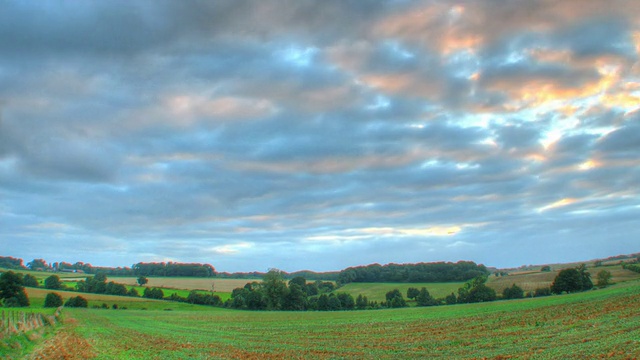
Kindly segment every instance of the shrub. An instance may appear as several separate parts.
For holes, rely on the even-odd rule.
[[[88,307],[88,303],[87,299],[81,296],[75,296],[77,297],[72,297],[65,302],[65,307],[71,307],[86,308]]]
[[[55,308],[59,307],[63,305],[63,300],[62,296],[57,293],[53,292],[46,294],[44,305],[45,308]]]

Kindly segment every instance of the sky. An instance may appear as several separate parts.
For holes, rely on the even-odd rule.
[[[0,1],[0,256],[88,263],[98,266],[130,266],[136,262],[167,261],[210,263],[219,271],[264,271],[268,269],[330,271],[357,265],[467,260],[498,267],[577,261],[640,252],[640,1],[591,0],[355,1],[140,1]]]

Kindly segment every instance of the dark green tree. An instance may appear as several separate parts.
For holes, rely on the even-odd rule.
[[[140,297],[140,295],[138,291],[134,288],[132,286],[127,292],[127,296],[134,297]]]
[[[437,301],[433,298],[425,287],[422,287],[419,291],[417,296],[415,297],[417,306],[432,306],[437,305]]]
[[[127,289],[125,285],[116,283],[114,282],[110,282],[106,284],[105,291],[106,294],[122,296],[126,296],[127,294]]]
[[[453,305],[457,303],[457,299],[455,294],[453,293],[451,293],[451,294],[445,297],[445,304],[449,305]]]
[[[612,274],[608,271],[606,270],[602,270],[596,275],[597,279],[597,286],[601,288],[603,288],[611,284],[611,282]]]
[[[340,306],[342,310],[353,310],[355,307],[355,302],[351,294],[344,292],[340,292],[336,296],[340,302]]]
[[[487,278],[486,276],[479,276],[465,283],[465,285],[458,290],[458,296],[457,303],[471,303],[492,301],[496,300],[497,296],[494,290],[485,285]]]
[[[288,282],[289,286],[291,286],[291,284],[297,284],[306,294],[307,290],[307,283],[305,278],[301,276],[297,276],[295,277]]]
[[[23,286],[28,287],[38,287],[39,285],[37,278],[30,274],[25,274],[23,278]]]
[[[407,306],[406,302],[403,297],[401,292],[397,289],[387,292],[385,295],[387,307],[394,308],[402,307],[406,307]]]
[[[551,292],[556,294],[560,294],[564,292],[570,293],[575,292],[582,291],[583,287],[582,282],[583,278],[579,271],[574,268],[561,270],[556,277],[551,287]]]
[[[318,297],[317,306],[317,310],[322,311],[326,311],[330,310],[329,305],[329,298],[326,294],[322,294]]]
[[[303,290],[302,286],[295,282],[290,282],[288,291],[284,297],[282,308],[283,310],[297,311],[306,310],[306,295]]]
[[[47,308],[55,307],[55,308],[59,307],[63,305],[63,300],[62,296],[57,293],[53,292],[47,294],[45,298],[44,307]]]
[[[75,296],[77,297],[72,297],[68,299],[66,303],[63,305],[66,307],[87,308],[88,307],[88,303],[87,299],[81,296]]]
[[[419,294],[420,292],[421,291],[416,288],[410,287],[407,291],[407,298],[410,299],[414,299],[414,301]]]
[[[590,274],[587,270],[587,266],[585,264],[581,264],[577,269],[580,274],[582,281],[582,291],[584,291],[589,290],[593,288],[593,284],[591,278],[590,279]]]
[[[332,311],[336,311],[341,310],[341,303],[340,301],[335,294],[331,293],[328,297],[328,310]]]
[[[143,295],[143,297],[147,298],[156,299],[163,299],[164,297],[164,293],[162,289],[156,288],[145,288]]]
[[[268,305],[267,310],[278,310],[282,309],[283,302],[288,290],[285,282],[283,273],[277,269],[271,269],[263,277],[262,287],[267,300]]]
[[[61,289],[62,285],[62,283],[60,279],[57,275],[51,275],[44,280],[44,286],[46,289],[50,289],[54,290]]]
[[[524,290],[515,284],[514,284],[510,287],[508,287],[503,290],[503,299],[517,299],[524,298]]]
[[[12,271],[8,271],[0,274],[0,299],[5,307],[28,307],[30,303],[23,285],[23,277],[20,275]]]
[[[368,308],[369,306],[369,302],[367,297],[362,295],[363,294],[359,294],[355,302],[356,309],[360,310],[364,310]]]
[[[139,286],[143,286],[148,283],[148,279],[147,278],[143,276],[139,276],[137,279],[137,284],[138,282]]]

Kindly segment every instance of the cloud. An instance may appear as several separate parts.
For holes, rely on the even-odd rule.
[[[220,271],[265,270],[269,268],[331,270],[373,262],[452,261],[468,259],[497,266],[516,266],[526,263],[577,260],[637,251],[632,241],[638,189],[638,115],[640,7],[634,2],[587,0],[581,2],[509,1],[414,2],[304,1],[237,1],[232,3],[136,2],[82,3],[7,3],[0,15],[0,199],[0,244],[13,256],[110,265],[159,260],[211,262]],[[110,252],[85,251],[102,247]]]

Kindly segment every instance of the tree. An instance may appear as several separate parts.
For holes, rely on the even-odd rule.
[[[59,289],[63,286],[62,285],[60,278],[56,275],[51,275],[44,280],[44,286],[46,289],[50,289],[54,290]]]
[[[140,297],[140,295],[138,291],[133,287],[129,289],[127,293],[127,296],[134,297]]]
[[[403,297],[401,292],[397,289],[387,292],[385,295],[387,306],[392,308],[405,307],[407,306],[406,302]]]
[[[445,304],[449,305],[453,305],[457,303],[457,299],[455,294],[453,293],[451,293],[451,294],[445,297]]]
[[[419,290],[416,288],[411,287],[407,289],[407,298],[410,299],[414,299],[414,301],[419,294],[420,294],[420,290]]]
[[[359,294],[355,302],[356,309],[361,310],[365,310],[369,306],[369,302],[367,297],[362,295],[363,294]]]
[[[593,288],[593,284],[590,277],[590,273],[587,270],[587,268],[585,264],[581,264],[577,269],[581,276],[582,290],[583,291],[589,290]]]
[[[43,271],[49,268],[49,266],[44,259],[34,259],[34,260],[28,263],[27,262],[27,267],[32,270],[36,270]]]
[[[0,299],[5,307],[28,307],[30,303],[23,285],[23,277],[12,271],[8,271],[0,274]]]
[[[486,276],[480,276],[466,282],[463,287],[458,289],[458,296],[457,303],[471,303],[493,301],[497,298],[496,294],[494,290],[485,285],[487,278]]]
[[[138,286],[143,286],[148,283],[148,279],[146,277],[142,276],[140,276],[139,278],[138,276],[137,283],[140,285]]]
[[[419,291],[417,296],[415,297],[417,305],[418,306],[430,306],[437,305],[437,301],[433,298],[425,287],[422,287]]]
[[[30,274],[25,274],[23,278],[23,286],[28,287],[38,287],[39,285],[37,278]]]
[[[503,290],[503,299],[517,299],[524,298],[524,290],[515,284],[514,284],[510,287],[508,287]]]
[[[551,271],[551,267],[548,265],[544,265],[546,266],[542,266],[540,271],[543,272],[549,272]]]
[[[63,300],[62,296],[57,293],[53,292],[46,294],[44,305],[45,308],[50,308],[55,307],[55,308],[59,307],[63,305]]]
[[[355,302],[351,294],[343,292],[339,292],[336,296],[340,302],[341,309],[344,310],[353,310],[355,307]]]
[[[299,284],[294,282],[290,282],[288,291],[283,300],[282,305],[282,309],[286,310],[290,310],[297,311],[305,310],[306,306],[306,295],[303,290],[303,289]]]
[[[278,310],[282,309],[283,300],[286,295],[288,291],[285,281],[283,279],[283,274],[280,270],[276,269],[270,269],[268,273],[264,275],[262,285],[264,292],[266,296],[269,310]]]
[[[88,307],[88,303],[87,299],[81,296],[75,296],[77,297],[72,297],[68,299],[66,303],[63,305],[66,307],[73,307],[86,308]]]
[[[605,287],[611,284],[611,280],[612,276],[610,272],[606,270],[602,270],[596,275],[597,277],[597,286],[601,288]]]
[[[574,268],[569,269],[565,269],[560,271],[556,277],[551,287],[551,292],[556,294],[560,294],[564,292],[570,293],[574,292],[583,291],[583,278],[581,274],[578,270]]]

